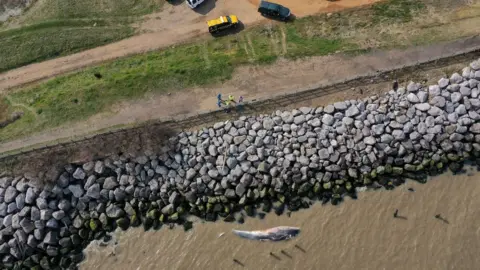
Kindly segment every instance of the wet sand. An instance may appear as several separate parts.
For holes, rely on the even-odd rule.
[[[171,230],[164,227],[160,230],[144,232],[141,227],[116,234],[118,245],[103,247],[93,244],[87,248],[85,260],[79,268],[83,270],[98,269],[246,269],[434,269],[478,269],[480,262],[480,173],[471,176],[465,174],[457,176],[446,174],[435,178],[423,185],[410,181],[392,191],[381,190],[361,192],[357,201],[349,200],[337,206],[316,204],[309,209],[292,213],[291,218],[286,215],[277,216],[273,213],[267,214],[264,220],[248,218],[243,225],[220,222],[195,224],[191,231],[184,232],[182,226]],[[298,237],[286,242],[260,242],[238,238],[231,233],[231,229],[252,230],[264,229],[280,225],[301,227],[302,231]],[[449,224],[435,218],[438,213],[448,220]],[[399,209],[398,215],[405,218],[393,218],[394,209]],[[244,267],[233,262],[234,258],[243,263]],[[279,259],[272,257],[269,252],[274,253]],[[416,192],[407,191],[412,187]],[[285,251],[291,258],[280,252]],[[300,246],[305,252],[294,246]],[[217,237],[224,231],[224,236]]]

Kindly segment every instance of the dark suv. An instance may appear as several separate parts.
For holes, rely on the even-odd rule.
[[[269,2],[265,1],[261,1],[260,5],[258,9],[258,12],[267,17],[271,17],[279,19],[283,21],[287,21],[290,17],[291,13],[289,9],[279,4]]]

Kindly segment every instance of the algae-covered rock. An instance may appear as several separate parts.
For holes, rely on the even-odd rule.
[[[179,220],[179,214],[177,213],[175,213],[171,215],[167,218],[171,221],[174,221],[175,222]]]
[[[313,188],[313,192],[316,194],[318,194],[321,190],[321,186],[320,182],[316,182]]]
[[[417,171],[416,170],[416,166],[411,164],[405,164],[404,167],[405,170],[411,172]]]
[[[246,205],[245,204],[244,209],[248,216],[249,216],[253,217],[255,214],[254,209],[252,205]]]
[[[130,222],[128,218],[124,217],[122,218],[120,218],[116,220],[116,223],[118,227],[125,231],[126,230],[127,230],[130,224]]]
[[[223,221],[227,222],[231,222],[235,221],[235,218],[233,214],[230,214],[226,216],[223,220]]]
[[[462,163],[454,162],[449,165],[449,169],[454,173],[457,173],[461,171],[463,167],[463,164]]]
[[[401,175],[403,172],[403,168],[399,167],[392,167],[392,173],[395,175]]]
[[[229,213],[230,215],[231,209],[229,205],[223,205],[223,213],[228,215]]]
[[[238,212],[234,214],[234,218],[237,223],[242,224],[243,224],[245,220],[244,219],[243,215],[240,213]]]
[[[213,212],[214,213],[207,213],[205,216],[205,220],[209,222],[215,222],[217,219],[217,214]]]
[[[339,180],[335,180],[335,184],[338,185],[343,185],[345,181],[344,179],[337,179]]]
[[[423,164],[418,164],[420,165],[417,165],[415,170],[418,172],[420,172],[424,170],[425,168]]]
[[[385,167],[385,173],[389,174],[393,172],[393,168],[390,164],[386,164]]]
[[[97,231],[99,228],[101,224],[99,220],[94,219],[90,219],[89,226],[89,228],[93,231]]]
[[[275,214],[280,215],[282,214],[285,208],[285,206],[282,202],[278,201],[274,201],[276,202],[273,202],[272,206],[275,212]]]
[[[148,210],[146,217],[152,220],[157,220],[160,215],[160,213],[158,209],[153,209],[149,211]]]
[[[328,183],[323,183],[323,189],[327,190],[331,189],[332,185],[330,182],[326,182]]]
[[[277,199],[282,203],[286,202],[285,201],[285,196],[282,194],[277,194]]]
[[[217,201],[221,201],[220,202],[225,204],[229,202],[228,198],[226,196],[222,195],[223,196],[219,196],[217,199]]]
[[[345,187],[347,191],[351,191],[353,187],[351,183],[352,182],[346,182]]]
[[[460,159],[461,158],[457,155],[451,153],[447,154],[447,156],[448,160],[452,161],[456,162],[454,161],[459,161]]]
[[[146,218],[145,218],[142,223],[144,230],[147,231],[151,228],[152,228],[153,224],[154,223],[152,219]]]
[[[240,205],[245,205],[247,201],[246,195],[243,195],[240,199],[238,203]]]
[[[185,232],[188,231],[193,228],[193,223],[189,221],[185,221],[183,224],[183,227]]]
[[[218,203],[216,203],[213,207],[213,212],[218,213],[220,213],[224,211],[224,206],[222,204]]]
[[[363,178],[363,183],[364,185],[368,185],[372,183],[372,182],[371,178],[367,175],[366,174]]]
[[[263,187],[260,192],[260,198],[265,198],[267,195],[267,187]]]
[[[270,201],[264,201],[262,204],[262,211],[267,213],[271,211],[272,205]]]
[[[209,213],[213,211],[213,209],[214,205],[210,203],[207,203],[206,208],[206,212]]]
[[[134,214],[130,216],[130,223],[132,227],[138,227],[140,225],[140,221],[137,216],[138,215]]]
[[[299,188],[298,193],[300,194],[304,194],[308,192],[311,188],[311,184],[308,182],[306,182],[302,184]]]
[[[382,175],[385,174],[386,169],[385,168],[384,166],[378,166],[376,169],[376,171],[378,175]]]
[[[167,216],[163,214],[161,214],[159,218],[159,220],[161,223],[165,223],[167,220]]]
[[[275,190],[273,188],[269,188],[268,191],[269,196],[273,198],[274,196],[275,198]]]
[[[432,160],[430,159],[424,159],[421,163],[422,166],[424,167],[428,167],[431,163]]]

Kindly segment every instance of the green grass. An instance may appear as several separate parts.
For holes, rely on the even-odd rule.
[[[82,18],[96,18],[137,16],[147,14],[159,9],[163,6],[165,0],[45,0],[37,3],[26,12],[22,19],[22,21],[30,23],[48,20]]]
[[[423,9],[426,5],[419,0],[389,0],[384,2],[373,5],[372,8],[374,12],[374,19],[377,21],[399,21],[406,22],[411,20],[416,12]]]
[[[102,20],[94,21],[52,21],[33,25],[17,29],[8,30],[0,33],[0,60],[0,72],[4,71],[32,63],[66,55],[90,48],[113,42],[127,37],[133,35],[134,30],[127,25],[111,25],[107,22]],[[95,27],[92,26],[96,23]]]
[[[9,29],[7,24],[0,27],[0,51],[0,72],[2,72],[36,62],[70,54],[80,51],[117,41],[133,35],[135,31],[130,24],[140,19],[140,15],[150,13],[161,8],[164,2],[159,0],[45,0],[39,1],[27,10],[24,15],[13,21],[24,26],[19,28]]]
[[[58,127],[71,122],[81,121],[102,112],[107,112],[113,104],[143,98],[147,92],[161,94],[198,86],[205,86],[223,82],[230,79],[236,67],[250,64],[263,65],[270,64],[280,57],[295,59],[301,57],[325,55],[337,52],[356,54],[368,51],[372,48],[379,48],[393,46],[401,46],[417,38],[403,35],[379,35],[380,30],[390,25],[390,13],[379,13],[376,6],[359,11],[349,11],[331,15],[321,15],[297,19],[292,23],[257,26],[243,31],[238,34],[174,47],[168,49],[120,59],[76,73],[57,78],[10,94],[9,99],[15,104],[24,105],[15,109],[21,109],[26,113],[22,119],[0,130],[0,142],[15,139],[47,128]],[[403,21],[395,25],[395,33],[401,30],[410,32],[417,24]],[[366,38],[376,42],[374,47],[366,47],[362,44]],[[102,73],[103,79],[95,79],[94,73]],[[415,35],[421,36],[425,33],[417,29]],[[390,0],[396,4],[400,0]]]

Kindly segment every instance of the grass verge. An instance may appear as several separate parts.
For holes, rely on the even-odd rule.
[[[0,72],[2,72],[36,62],[70,54],[83,50],[99,46],[126,38],[133,35],[135,31],[131,26],[133,22],[139,20],[141,15],[150,13],[161,8],[164,1],[154,0],[104,0],[100,1],[94,0],[44,0],[37,3],[27,10],[25,14],[12,22],[24,26],[19,28],[9,29],[7,24],[0,33]]]
[[[458,31],[454,23],[455,13],[441,13],[444,21],[441,25],[426,11],[425,6],[407,5],[402,4],[412,0],[390,0],[392,10],[412,8],[400,13],[404,16],[393,16],[383,8],[376,6],[359,10],[348,11],[330,15],[320,15],[299,19],[287,24],[274,23],[245,30],[235,35],[174,47],[164,50],[126,58],[114,61],[76,73],[56,78],[41,84],[10,94],[8,100],[26,113],[22,119],[0,130],[0,142],[6,141],[46,129],[85,119],[98,113],[107,111],[114,103],[137,99],[150,92],[163,93],[192,87],[218,83],[230,79],[236,66],[248,64],[270,64],[280,57],[293,58],[328,54],[338,52],[362,53],[372,48],[400,47],[412,44],[432,31],[432,26],[442,29],[445,35],[432,37],[425,42],[434,42],[447,36],[450,40],[462,37],[478,30],[475,23],[465,31]],[[94,73],[102,74],[102,79],[95,78]],[[480,17],[479,13],[471,18]]]
[[[0,72],[33,63],[69,54],[110,43],[127,37],[133,35],[134,29],[127,25],[113,25],[102,20],[93,20],[89,21],[52,21],[29,26],[27,27],[0,32],[0,60]]]
[[[164,0],[43,0],[30,7],[26,13],[20,17],[21,22],[29,24],[53,20],[78,18],[76,19],[103,18],[137,16],[150,13],[161,8],[165,2]]]

